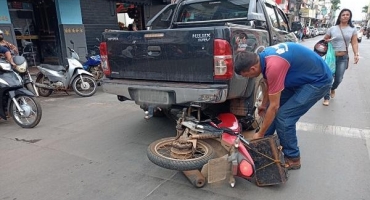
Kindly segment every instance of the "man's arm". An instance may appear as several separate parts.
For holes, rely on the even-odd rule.
[[[269,97],[269,103],[270,103],[268,108],[263,122],[260,128],[259,132],[256,133],[253,137],[253,139],[263,138],[265,134],[265,133],[274,120],[279,108],[280,104],[280,100],[281,92],[278,92],[278,93],[271,95],[267,96]]]
[[[9,42],[6,41],[6,45],[8,46],[10,50],[14,51],[15,54],[18,54],[19,53],[17,47]]]

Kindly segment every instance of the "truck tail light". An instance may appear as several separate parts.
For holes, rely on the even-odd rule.
[[[230,44],[228,41],[220,39],[215,39],[214,44],[214,79],[223,80],[228,80],[232,78],[233,76],[233,68],[232,49]]]
[[[106,42],[101,42],[100,45],[99,49],[100,49],[101,62],[101,66],[105,75],[108,76],[111,74],[111,71],[108,60],[108,55],[107,46]]]

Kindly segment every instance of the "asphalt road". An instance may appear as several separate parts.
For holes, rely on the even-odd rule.
[[[258,187],[254,184],[242,179],[237,179],[235,188],[231,188],[227,182],[209,184],[199,189],[193,187],[182,173],[161,168],[151,163],[146,156],[147,146],[156,139],[175,135],[174,123],[165,118],[153,118],[148,121],[144,119],[144,113],[132,102],[118,102],[114,96],[98,91],[92,98],[82,98],[72,93],[68,96],[62,93],[46,98],[39,98],[43,109],[43,116],[39,125],[33,129],[21,129],[12,120],[0,122],[0,200],[111,200],[115,199],[134,200],[170,200],[179,199],[183,200],[206,199],[222,200],[227,199],[319,200],[329,199],[342,200],[361,200],[370,199],[370,97],[369,80],[370,41],[365,38],[360,45],[361,58],[358,65],[351,64],[335,97],[327,108],[321,105],[321,100],[298,123],[298,134],[302,157],[302,169],[289,172],[289,180],[283,185],[268,187]],[[322,37],[317,37],[301,43],[311,48]]]

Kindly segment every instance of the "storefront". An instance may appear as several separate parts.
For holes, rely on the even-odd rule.
[[[95,50],[99,44],[96,38],[101,38],[101,33],[106,29],[119,29],[117,13],[118,7],[124,7],[119,13],[127,13],[132,19],[139,29],[145,29],[145,23],[168,3],[161,0],[133,0],[129,1],[121,0],[15,0],[0,0],[0,29],[4,31],[6,40],[17,45],[19,50],[27,59],[31,66],[41,63],[56,64],[66,65],[65,58],[69,56],[68,47],[74,48],[79,55],[83,59],[89,50]]]

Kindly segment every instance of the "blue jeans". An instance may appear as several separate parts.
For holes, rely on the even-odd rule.
[[[283,148],[283,152],[285,156],[289,158],[293,158],[300,157],[300,153],[296,133],[296,124],[300,117],[304,115],[317,101],[324,97],[324,96],[331,87],[331,83],[326,84],[326,85],[319,87],[314,86],[310,84],[307,84],[300,87],[290,88],[286,88],[282,91],[280,101],[280,107],[274,120],[266,132],[264,136],[272,135],[276,131],[280,141],[280,143]]]
[[[334,81],[332,85],[331,89],[329,89],[327,93],[324,97],[325,100],[329,100],[330,98],[330,90],[334,90],[338,88],[339,84],[342,82],[344,75],[346,68],[347,70],[348,60],[348,55],[343,55],[345,56],[337,56],[336,59],[336,68],[334,77]]]

